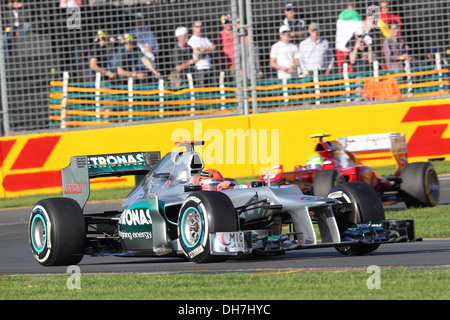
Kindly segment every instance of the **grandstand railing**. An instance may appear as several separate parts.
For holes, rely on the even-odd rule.
[[[128,78],[128,86],[115,86],[101,82],[98,76],[95,83],[72,83],[66,71],[62,81],[51,81],[51,87],[49,111],[49,127],[58,128],[105,125],[114,123],[144,121],[170,118],[179,119],[195,116],[209,116],[243,114],[239,107],[236,83],[224,83],[223,73],[220,77],[219,87],[194,88],[192,78],[188,75],[188,83],[177,89],[172,89],[167,86],[164,80],[160,79],[158,85],[142,86],[134,85],[133,78]],[[344,66],[344,74],[319,76],[317,70],[312,76],[286,80],[267,80],[257,81],[257,87],[248,86],[248,92],[255,90],[257,98],[256,104],[249,95],[250,112],[273,111],[274,108],[310,108],[320,106],[351,103],[360,101],[402,99],[421,97],[430,97],[450,94],[449,67],[439,63],[412,69],[407,62],[404,69],[391,72],[380,70],[376,61],[372,73],[348,73]]]

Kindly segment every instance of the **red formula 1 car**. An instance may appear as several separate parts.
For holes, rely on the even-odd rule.
[[[292,172],[283,171],[283,165],[278,165],[266,174],[261,175],[260,179],[271,185],[297,184],[305,194],[308,194],[325,197],[334,186],[345,182],[361,181],[370,184],[379,194],[384,204],[403,201],[407,207],[419,207],[424,206],[431,207],[437,205],[439,200],[439,182],[437,173],[433,165],[429,162],[422,162],[408,163],[407,154],[407,148],[405,136],[398,133],[384,133],[340,138],[332,141],[325,141],[324,138],[330,136],[329,134],[321,134],[310,136],[319,140],[315,148],[315,154],[309,158],[305,165],[297,165]],[[397,163],[396,171],[391,175],[383,177],[372,168],[363,164],[354,154],[361,152],[368,153],[390,149]]]

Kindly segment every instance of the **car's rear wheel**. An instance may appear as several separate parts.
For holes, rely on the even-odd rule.
[[[313,183],[313,193],[315,196],[326,197],[332,188],[338,185],[346,182],[345,178],[340,174],[338,170],[332,169],[326,170],[316,172],[314,176]]]
[[[73,265],[79,263],[82,259],[85,251],[86,239],[86,225],[81,208],[75,200],[68,198],[49,198],[37,202],[33,208],[30,217],[28,230],[29,236],[29,241],[33,254],[38,262],[44,266]]]
[[[217,232],[235,231],[239,229],[238,219],[233,205],[228,196],[221,192],[208,191],[198,192],[193,193],[186,199],[181,208],[178,220],[178,235],[180,244],[184,253],[189,260],[198,263],[202,263],[225,260],[227,256],[213,255],[211,253],[210,234]]]
[[[385,212],[381,201],[375,190],[369,185],[363,182],[353,182],[339,185],[332,189],[327,197],[336,199],[343,203],[351,204],[351,211],[346,214],[337,214],[336,218],[341,236],[342,237],[347,228],[351,227],[354,224],[372,221],[385,220]],[[379,247],[379,243],[372,243],[370,244],[361,244],[349,246],[337,246],[336,250],[345,255],[360,255],[369,253],[375,250]]]
[[[417,162],[415,163],[410,163],[405,165],[402,170],[401,175],[402,182],[400,188],[400,194],[404,201],[407,207],[432,207],[437,205],[439,201],[439,182],[437,173],[433,165],[428,162]]]

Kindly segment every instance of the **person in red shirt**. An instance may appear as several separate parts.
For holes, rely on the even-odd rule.
[[[380,19],[389,25],[393,22],[397,22],[400,26],[404,23],[402,21],[397,14],[390,13],[390,2],[388,1],[382,1],[378,4],[380,4]]]
[[[230,14],[221,16],[221,23],[224,29],[218,34],[217,45],[218,49],[221,56],[221,70],[225,71],[226,77],[226,82],[233,80],[235,73],[235,66],[234,43],[234,39],[232,27],[232,19]]]

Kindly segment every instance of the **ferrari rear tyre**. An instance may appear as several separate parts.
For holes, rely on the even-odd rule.
[[[210,233],[220,232],[235,231],[239,229],[238,219],[233,205],[228,196],[221,192],[210,191],[194,192],[186,199],[181,208],[178,220],[178,235],[180,244],[184,253],[189,260],[198,263],[221,261],[225,260],[227,256],[212,255],[210,251],[211,246],[210,241]]]
[[[340,174],[338,170],[331,169],[329,170],[318,171],[314,176],[313,183],[313,193],[315,196],[326,197],[332,188],[338,185],[346,182],[345,178]]]
[[[410,163],[405,165],[402,170],[401,175],[402,182],[400,188],[400,194],[404,201],[407,207],[432,207],[437,205],[439,201],[439,182],[437,173],[433,165],[428,162],[417,162],[415,163]]]
[[[342,237],[346,229],[357,223],[362,223],[372,221],[385,220],[385,214],[383,206],[378,194],[376,192],[373,187],[363,182],[352,182],[350,183],[342,184],[337,186],[330,191],[328,197],[331,198],[337,199],[342,202],[352,204],[352,210],[349,215],[336,216],[336,220]],[[378,242],[373,244],[365,244],[341,247],[336,247],[337,251],[345,255],[360,255],[375,251],[379,246]]]
[[[75,265],[79,263],[82,259],[85,251],[86,241],[86,225],[81,208],[75,200],[68,198],[49,198],[37,202],[33,208],[30,217],[28,229],[30,243],[32,252],[36,259],[41,265],[46,266]]]

